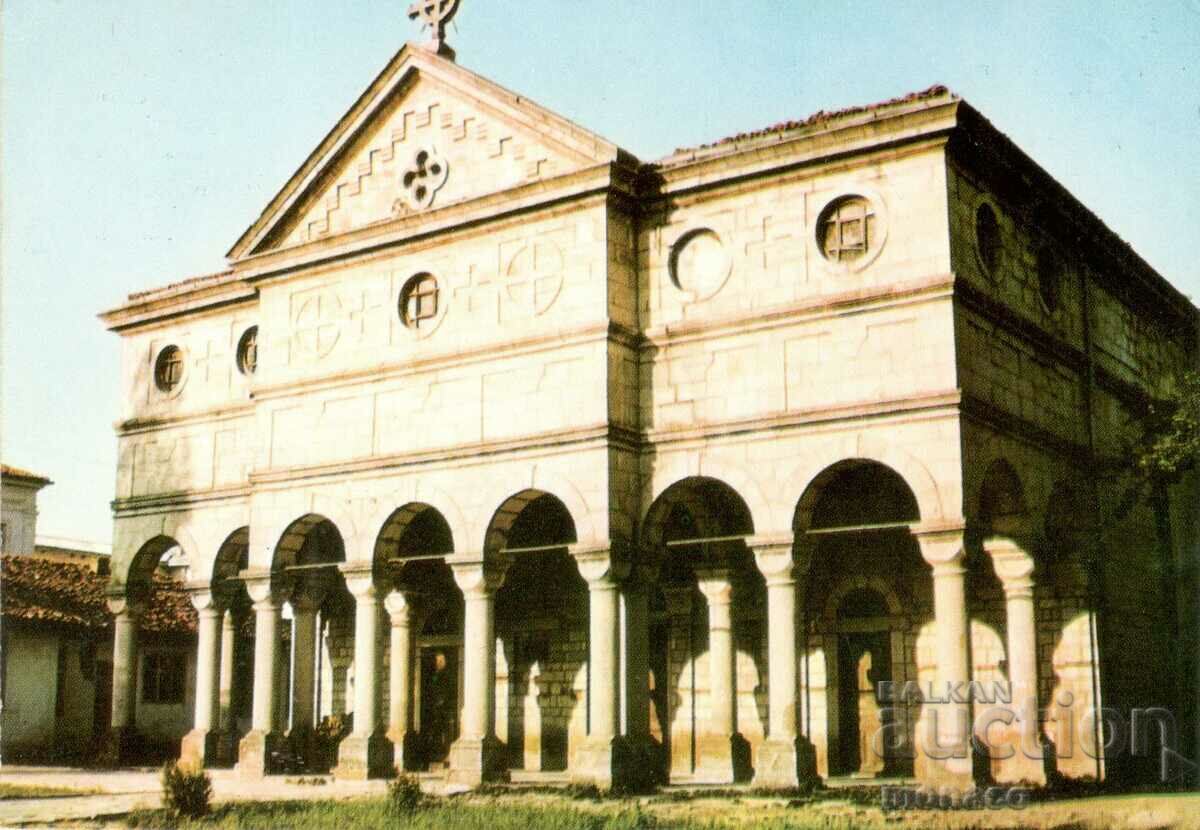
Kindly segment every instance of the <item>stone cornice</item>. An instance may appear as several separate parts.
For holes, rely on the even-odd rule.
[[[616,323],[604,322],[577,328],[577,329],[498,343],[484,344],[468,350],[451,350],[417,360],[401,361],[312,377],[307,377],[272,385],[263,384],[252,387],[251,394],[257,402],[353,385],[367,381],[380,382],[454,366],[459,367],[495,360],[499,357],[513,357],[601,342],[608,340],[630,346],[637,342],[636,333]]]
[[[101,313],[98,317],[110,331],[120,332],[162,321],[228,307],[233,305],[257,302],[258,290],[233,272],[223,272],[212,276],[187,281],[134,295],[125,304]]]
[[[957,125],[958,98],[946,97],[912,104],[889,111],[866,113],[815,126],[810,129],[774,137],[760,137],[677,154],[645,168],[642,191],[650,199],[674,195],[691,190],[725,185],[734,180],[777,172],[781,168],[811,165],[930,139],[944,139]]]
[[[114,431],[119,435],[133,435],[181,427],[220,422],[254,416],[254,404],[251,400],[177,414],[163,415],[130,419],[113,423]]]
[[[764,438],[773,437],[779,432],[820,425],[880,419],[910,418],[915,416],[957,417],[961,397],[958,389],[916,395],[905,398],[858,402],[830,407],[818,407],[749,418],[709,423],[702,426],[674,428],[648,431],[642,434],[642,453],[651,453],[663,445],[745,436],[755,432]]]
[[[955,281],[954,274],[943,274],[901,284],[822,296],[803,300],[784,306],[708,319],[669,324],[648,329],[643,334],[642,348],[655,348],[730,334],[740,334],[777,328],[805,321],[863,313],[951,297]]]
[[[197,491],[175,492],[114,499],[110,504],[115,516],[119,518],[140,515],[171,512],[181,506],[199,505],[215,502],[234,502],[247,501],[251,494],[251,488],[247,484]]]

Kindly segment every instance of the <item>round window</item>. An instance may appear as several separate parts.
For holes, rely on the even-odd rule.
[[[975,229],[977,249],[980,261],[988,276],[995,276],[1000,260],[1002,245],[1002,240],[999,224],[995,213],[991,205],[984,203],[977,208],[975,219]]]
[[[154,378],[156,386],[160,391],[168,393],[172,392],[179,388],[183,378],[184,365],[182,349],[174,345],[170,345],[161,350],[155,362]]]
[[[258,326],[252,326],[244,332],[239,341],[237,349],[237,367],[242,374],[247,376],[255,374],[258,357],[257,348]]]
[[[1039,295],[1046,310],[1051,313],[1057,310],[1060,300],[1062,269],[1060,260],[1052,250],[1045,248],[1040,251],[1037,260],[1037,274]]]
[[[817,226],[818,244],[822,255],[828,260],[834,262],[851,263],[865,256],[877,245],[876,216],[870,201],[861,195],[850,195],[832,201],[820,215]]]
[[[405,326],[411,329],[418,329],[431,326],[438,315],[439,305],[439,291],[436,279],[428,273],[423,273],[410,278],[401,291],[399,302],[399,312],[401,320]]]

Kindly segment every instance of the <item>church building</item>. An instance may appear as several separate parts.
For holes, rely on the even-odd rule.
[[[735,136],[648,162],[458,64],[436,18],[432,42],[403,46],[228,251],[226,270],[139,293],[100,317],[121,340],[119,447],[110,604],[115,615],[110,743],[118,757],[136,742],[138,624],[163,555],[182,561],[198,620],[193,723],[179,750],[187,760],[261,775],[322,768],[349,779],[422,771],[459,785],[525,777],[633,787],[656,783],[736,783],[783,789],[819,779],[904,777],[946,784],[1157,777],[1163,752],[1194,748],[1196,631],[1196,476],[1127,504],[1126,446],[1141,412],[1197,363],[1198,309],[969,104],[943,87]],[[1156,717],[1148,742],[1116,741],[1140,713]],[[413,14],[427,19],[446,3],[415,3]]]

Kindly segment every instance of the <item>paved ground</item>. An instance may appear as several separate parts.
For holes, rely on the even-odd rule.
[[[5,765],[0,771],[0,781],[6,784],[58,788],[93,792],[86,795],[28,799],[0,799],[0,828],[25,824],[88,820],[161,805],[158,768],[112,771],[66,768],[31,767]],[[265,780],[242,777],[232,770],[212,770],[214,802],[252,800],[345,798],[386,792],[387,781],[358,782],[336,781],[329,777],[273,777]],[[324,781],[319,785],[299,781]]]

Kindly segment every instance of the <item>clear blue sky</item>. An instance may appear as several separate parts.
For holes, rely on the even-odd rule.
[[[3,459],[48,474],[57,484],[43,492],[39,532],[107,540],[114,473],[118,342],[94,317],[135,290],[222,268],[224,252],[415,28],[404,16],[409,0],[207,0],[6,0],[3,10]],[[1010,2],[978,7],[960,2],[799,2],[788,0],[465,0],[451,38],[462,64],[598,132],[647,161],[688,145],[825,109],[868,103],[942,82],[967,98],[1187,294],[1200,297],[1196,248],[1200,235],[1200,2]]]

